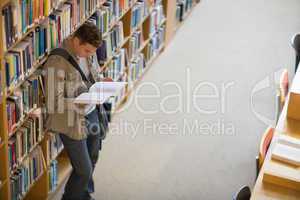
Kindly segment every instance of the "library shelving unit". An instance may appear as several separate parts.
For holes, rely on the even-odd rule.
[[[51,150],[53,134],[47,132],[43,126],[43,118],[45,114],[44,104],[40,103],[43,80],[35,77],[37,71],[42,68],[50,50],[60,44],[62,39],[73,33],[84,21],[95,19],[95,13],[101,11],[108,12],[109,20],[105,22],[107,26],[103,32],[103,21],[99,24],[104,39],[109,37],[116,27],[121,26],[122,38],[99,66],[98,72],[110,77],[114,76],[115,62],[121,52],[126,52],[126,61],[123,65],[123,72],[112,79],[116,81],[121,80],[130,82],[123,95],[115,103],[114,112],[123,104],[155,60],[170,42],[182,22],[178,22],[178,2],[174,0],[0,0],[1,13],[0,26],[0,79],[1,85],[0,92],[0,200],[51,200],[70,174],[72,169],[65,151],[61,148],[53,155]],[[182,19],[186,18],[196,4],[197,0],[180,0],[184,5],[185,14]],[[60,16],[59,23],[61,30],[53,29],[53,16]],[[64,8],[73,10],[69,12],[64,12]],[[58,31],[61,35],[53,37]],[[186,1],[189,5],[185,6]]]

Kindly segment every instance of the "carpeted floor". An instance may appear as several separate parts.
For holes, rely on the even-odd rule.
[[[99,163],[95,172],[96,190],[94,197],[98,200],[175,200],[224,200],[230,199],[237,189],[243,185],[253,186],[255,181],[255,159],[261,134],[268,124],[274,123],[275,112],[275,84],[281,69],[286,67],[292,74],[294,63],[294,53],[289,44],[291,36],[300,29],[300,0],[286,0],[202,0],[180,29],[172,42],[148,72],[121,112],[115,116],[110,133],[104,143]]]

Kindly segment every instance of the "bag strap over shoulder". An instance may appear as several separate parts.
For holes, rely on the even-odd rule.
[[[57,48],[53,49],[50,53],[50,57],[52,55],[57,55],[62,57],[68,61],[80,74],[83,80],[84,81],[89,83],[90,82],[85,75],[81,69],[79,65],[66,49],[62,48]]]
[[[62,48],[56,48],[51,51],[49,56],[53,55],[57,55],[62,57],[68,61],[80,74],[84,82],[93,84],[94,80],[88,79],[81,69],[79,65],[76,61],[70,54],[66,49]],[[108,122],[110,122],[110,120],[111,116],[110,116],[109,112],[106,111],[106,109],[111,110],[111,108],[104,108],[109,106],[108,105],[107,106],[105,102],[104,105],[97,105],[97,107],[102,116],[99,117],[102,117],[104,121],[105,129],[108,129]],[[87,86],[89,85],[88,83]]]

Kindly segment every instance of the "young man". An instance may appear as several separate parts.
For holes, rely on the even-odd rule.
[[[65,187],[63,200],[92,200],[90,193],[94,192],[94,185],[92,177],[93,171],[98,159],[99,151],[101,148],[101,137],[105,134],[101,128],[101,113],[98,106],[92,105],[80,106],[72,103],[73,99],[83,92],[87,92],[88,89],[97,78],[92,67],[90,56],[94,54],[96,50],[101,44],[102,40],[100,31],[93,23],[87,22],[80,27],[77,31],[63,42],[62,47],[74,61],[80,66],[82,73],[64,56],[60,55],[51,54],[45,64],[46,73],[45,80],[47,92],[46,91],[47,110],[48,116],[46,122],[46,126],[49,131],[59,134],[65,149],[70,159],[73,170],[71,175]],[[82,59],[86,60],[86,65],[81,64]]]

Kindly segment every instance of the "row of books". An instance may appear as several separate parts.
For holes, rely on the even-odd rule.
[[[123,47],[119,52],[115,54],[111,62],[109,63],[108,68],[103,74],[104,77],[109,77],[113,79],[115,81],[124,81],[124,77],[125,71],[127,64],[127,56],[126,51]]]
[[[138,27],[141,23],[144,18],[148,15],[148,5],[147,0],[138,0],[134,6],[133,5],[131,16],[131,27],[134,28]]]
[[[187,12],[193,7],[193,0],[177,0],[176,17],[177,21],[179,21],[180,22],[184,20],[184,17]]]
[[[99,0],[63,0],[65,1],[57,0],[14,0],[2,8],[2,20],[4,27],[4,33],[3,38],[5,50],[13,44],[36,23],[44,23],[46,17],[50,16],[50,19],[57,21],[60,27],[64,27],[66,29],[61,29],[63,36],[71,30],[75,29],[77,25],[89,16],[96,10],[97,6],[100,2]],[[101,7],[101,13],[106,16],[104,21],[99,21],[100,26],[108,26],[107,20],[111,21],[117,19],[133,3],[133,0],[107,0]]]
[[[4,34],[3,38],[5,51],[8,48],[28,30],[28,28],[31,28],[34,23],[38,21],[43,17],[48,15],[50,13],[51,5],[51,0],[18,0],[20,1],[15,0],[10,2],[9,4],[2,8],[2,23],[4,26]]]
[[[41,26],[34,29],[36,30],[31,32],[25,39],[20,42],[11,50],[6,54],[5,59],[6,86],[8,87],[13,84],[15,84],[21,80],[23,80],[26,75],[28,75],[29,71],[31,70],[33,65],[38,62],[41,57],[44,56],[48,49],[47,30],[45,27]]]
[[[103,7],[98,10],[91,16],[89,20],[93,22],[99,29],[101,33],[105,33],[108,32],[110,24],[111,24],[112,18],[111,20],[111,15],[108,8],[107,7]]]
[[[33,183],[41,176],[45,169],[45,166],[42,149],[39,145],[30,155],[30,156],[26,158],[20,167],[12,174],[10,178],[11,198],[13,200],[19,200],[23,198],[29,190]]]
[[[55,48],[70,34],[73,29],[71,24],[77,24],[79,20],[76,20],[71,23],[70,18],[72,19],[72,14],[73,9],[75,9],[73,5],[77,5],[77,3],[73,2],[63,4],[60,8],[54,11],[50,16],[49,22],[36,28],[36,30],[31,32],[27,37],[16,45],[6,56],[5,63],[6,80],[6,84],[9,88],[9,86],[16,83],[24,78],[28,73],[34,64],[51,48]],[[104,40],[104,42],[100,49],[101,55],[99,60],[101,64],[105,63],[106,59],[111,57],[114,50],[118,47],[120,43],[124,38],[123,23],[120,21],[113,29]],[[140,10],[145,3],[142,1],[137,3],[134,7],[135,9]],[[106,23],[106,29],[108,29],[107,25],[111,22]],[[112,3],[107,2],[108,5],[111,5]]]
[[[53,48],[57,47],[58,45],[62,43],[63,39],[64,39],[68,36],[69,36],[73,29],[73,24],[77,24],[79,19],[75,17],[74,18],[74,12],[72,17],[72,10],[73,9],[72,5],[78,5],[76,4],[63,4],[61,8],[59,10],[55,10],[49,17],[49,22],[50,42],[50,47]]]
[[[100,0],[91,0],[87,1],[83,0],[70,0],[63,4],[62,4],[49,15],[49,28],[50,36],[49,40],[50,44],[50,48],[54,48],[60,45],[64,39],[70,35],[77,27],[81,23],[83,19],[85,19],[96,10],[97,4]],[[95,14],[94,13],[93,18],[97,19]]]
[[[142,45],[144,41],[144,39],[143,34],[141,30],[139,30],[133,33],[131,39],[130,37],[129,45],[128,54],[129,60],[132,60],[136,55],[139,51],[139,50]]]
[[[114,27],[103,40],[102,44],[101,45],[97,50],[97,56],[100,67],[101,66],[105,64],[107,60],[113,56],[114,52],[121,44],[124,40],[124,35],[123,24],[120,20]]]
[[[144,56],[145,55],[141,53],[129,64],[128,77],[128,83],[129,87],[131,87],[133,86],[135,81],[138,80],[143,71],[146,66],[146,62]]]
[[[107,33],[111,25],[118,20],[120,16],[121,17],[125,10],[127,10],[131,5],[133,1],[134,0],[111,0],[107,1],[93,14],[89,20],[94,22],[98,27],[100,29],[101,33]]]
[[[60,152],[62,151],[64,147],[63,148],[63,144],[59,136],[60,135],[54,134],[50,134],[49,137],[48,142],[47,140],[48,144],[48,156],[49,156],[48,160],[55,160]]]
[[[14,169],[22,164],[23,160],[31,151],[43,138],[44,134],[43,133],[43,127],[42,129],[43,123],[42,118],[40,114],[35,115],[37,116],[32,116],[27,119],[24,123],[9,140],[8,145],[8,149],[9,166],[10,170],[14,170]]]
[[[44,97],[43,88],[41,81],[41,77],[37,77],[37,78],[30,80],[26,81],[21,88],[17,91],[15,91],[14,95],[8,97],[6,107],[7,115],[8,129],[9,133],[12,133],[16,127],[16,126],[20,120],[25,118],[25,117],[29,112],[29,114],[35,109],[39,107],[43,104]]]
[[[50,164],[49,177],[49,190],[50,192],[55,191],[56,187],[57,189],[58,183],[58,162],[57,160],[53,160],[53,162],[52,160]]]
[[[154,8],[150,15],[150,33],[151,35],[155,33],[158,29],[163,21],[164,21],[165,17],[165,16],[162,4],[161,3],[154,7]]]
[[[165,40],[165,25],[162,25],[164,26],[159,27],[157,32],[151,37],[148,47],[148,53],[147,60],[151,59],[153,56],[157,54],[163,44]]]
[[[122,3],[126,1],[116,0],[110,0],[106,1],[103,5],[104,8],[108,10],[110,18],[110,21],[115,21],[120,15],[121,17],[122,12],[125,8],[125,3],[124,5],[122,4],[121,6],[121,2]],[[127,0],[126,2],[128,2]]]

